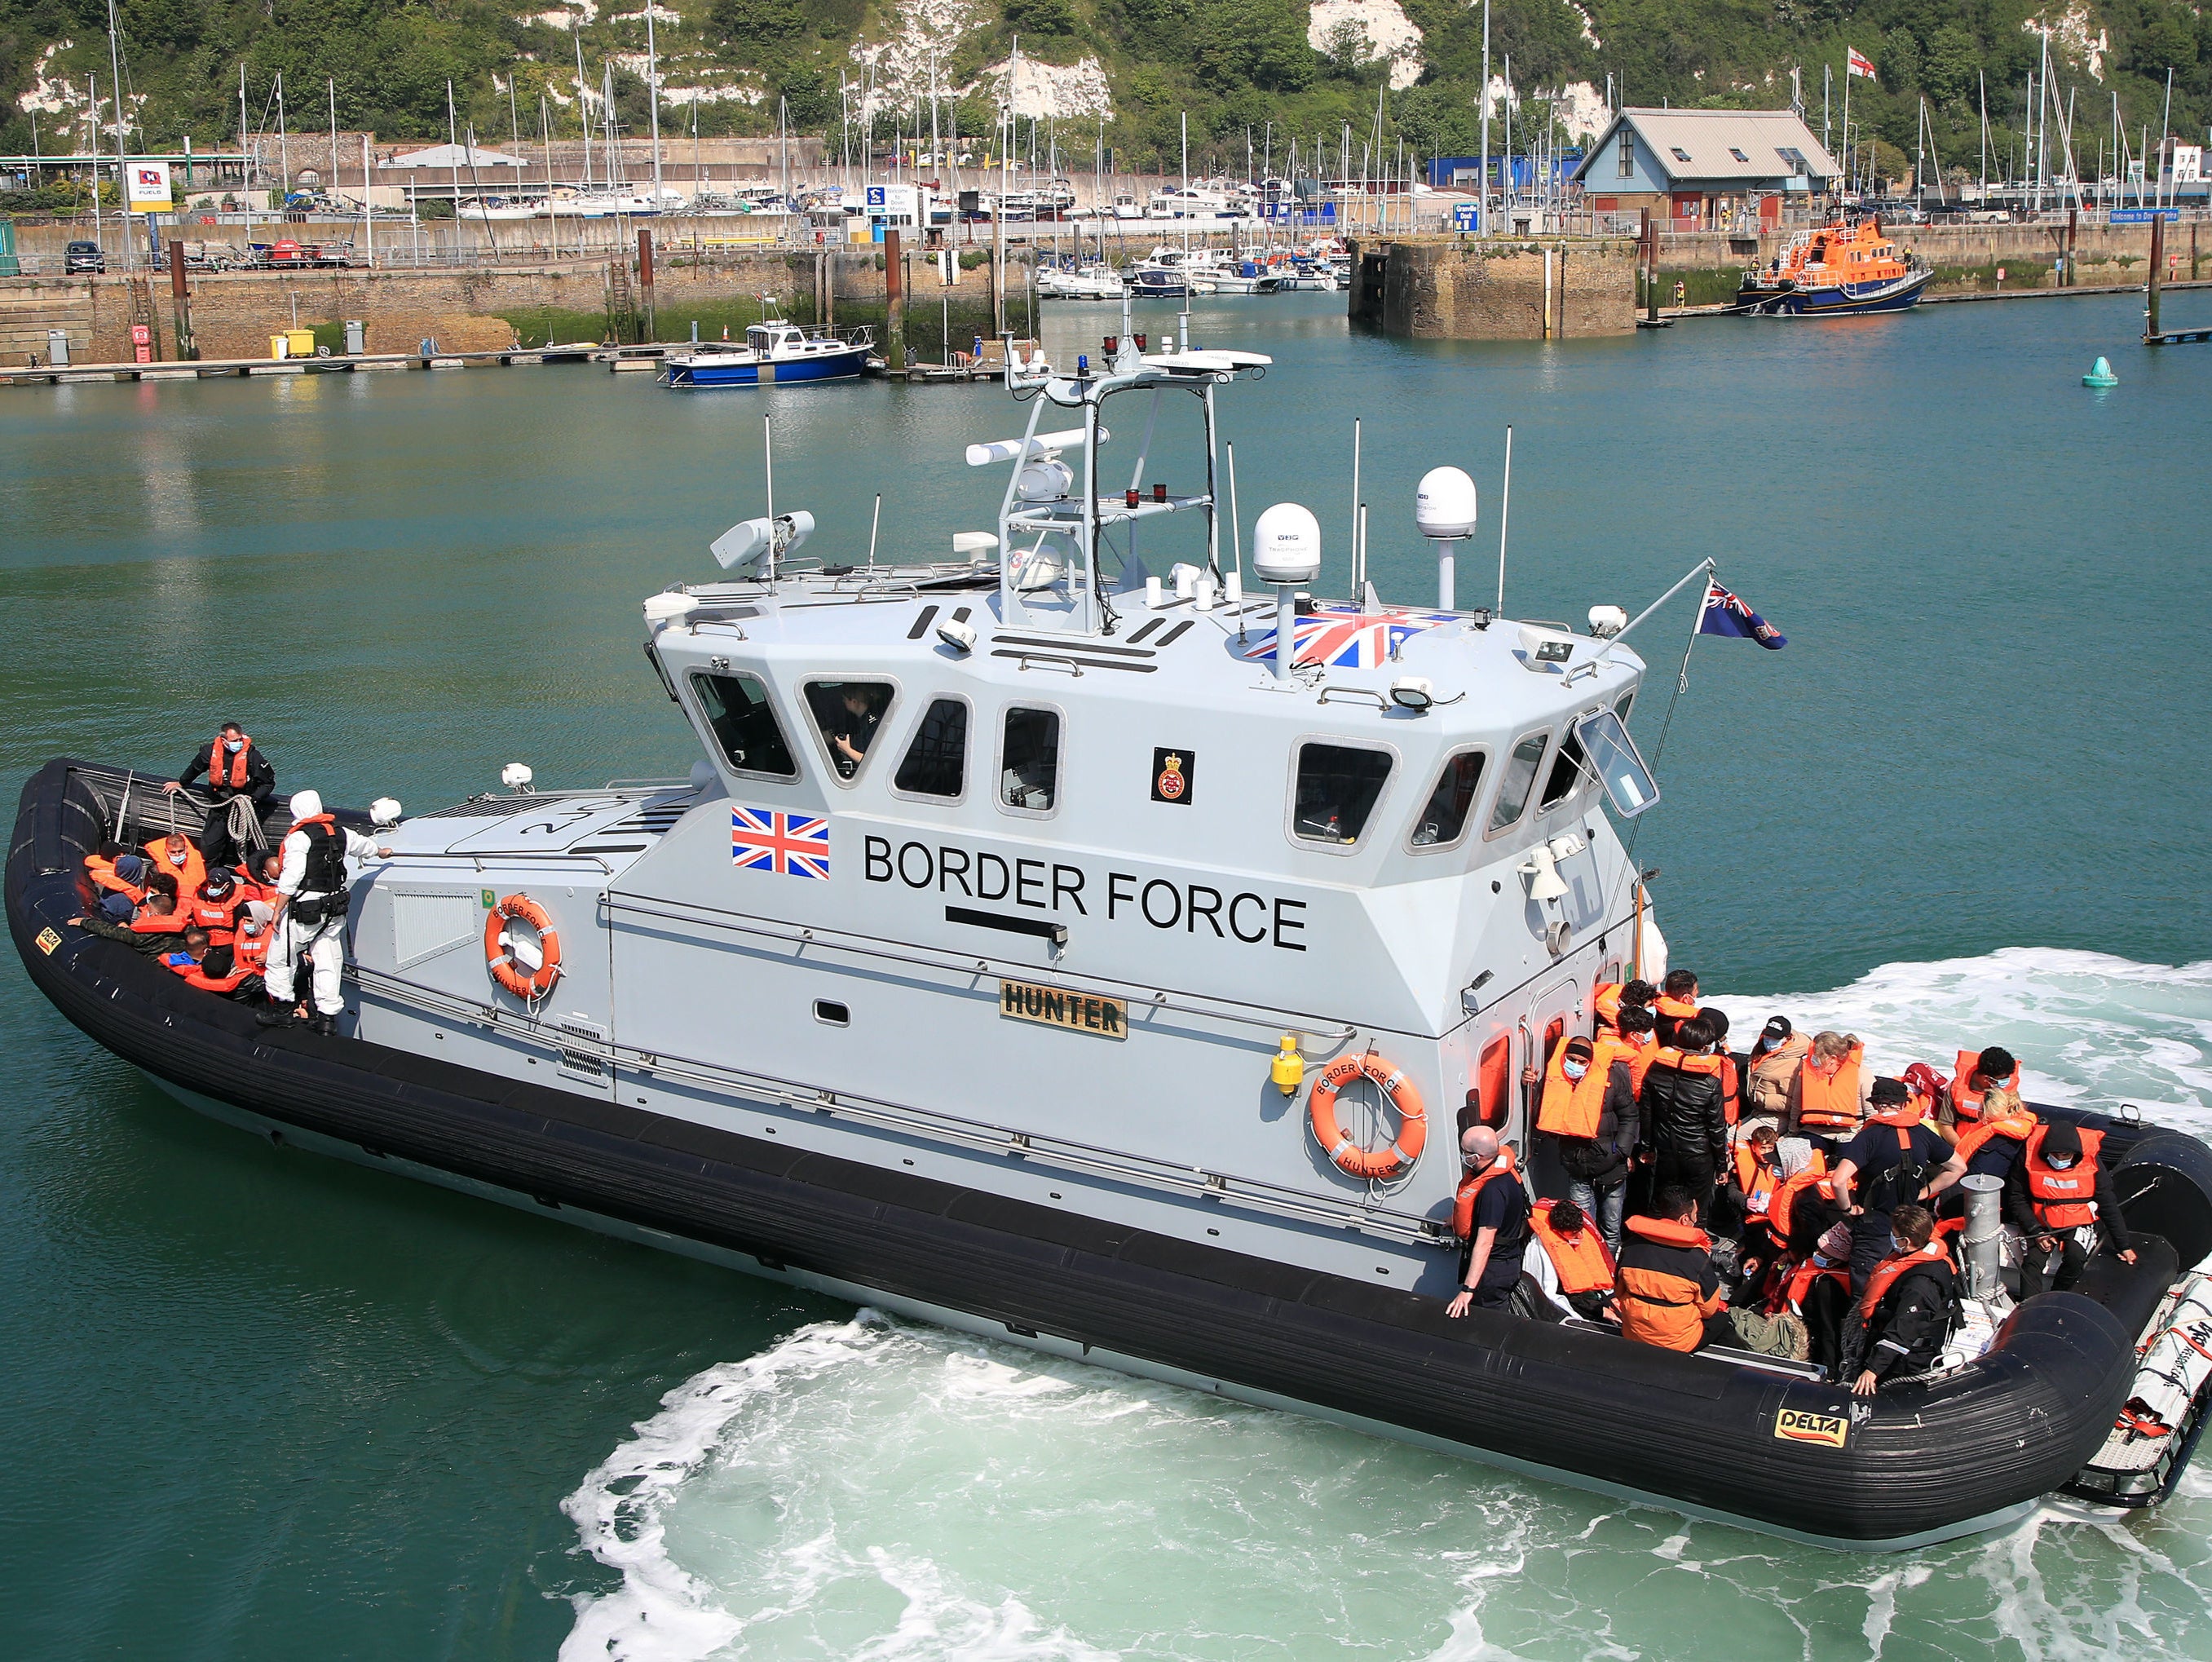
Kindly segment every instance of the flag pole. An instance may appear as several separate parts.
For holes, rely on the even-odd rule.
[[[1650,617],[1690,583],[1702,576],[1710,581],[1717,569],[1717,562],[1709,557],[1694,568],[1607,641],[1602,649],[1587,663],[1571,669],[1566,679],[1571,681],[1586,673],[1594,673],[1603,663],[1615,644]],[[1693,636],[1702,621],[1704,609],[1701,604],[1692,620]]]

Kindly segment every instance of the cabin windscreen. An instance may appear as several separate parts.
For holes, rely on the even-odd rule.
[[[1572,795],[1580,782],[1585,759],[1583,747],[1571,728],[1556,752],[1540,803],[1539,813],[1548,813]]]
[[[865,764],[872,744],[891,708],[895,691],[890,683],[878,680],[814,680],[803,685],[803,696],[837,776],[846,782],[855,778]]]
[[[1464,834],[1474,801],[1479,792],[1487,755],[1478,750],[1460,752],[1445,761],[1429,798],[1415,824],[1410,843],[1416,849],[1442,849],[1458,843]]]
[[[701,672],[690,678],[703,715],[729,766],[737,771],[793,780],[799,775],[796,761],[760,679],[748,673],[711,673]]]
[[[1299,747],[1293,825],[1296,835],[1304,840],[1342,845],[1356,843],[1372,813],[1391,771],[1393,758],[1387,752],[1312,741]]]
[[[1518,824],[1526,807],[1550,736],[1547,733],[1540,732],[1523,737],[1514,747],[1505,769],[1498,797],[1489,822],[1488,832],[1493,835]]]
[[[894,776],[894,789],[907,794],[955,801],[963,795],[969,709],[964,701],[956,698],[938,698],[931,703],[918,726]]]
[[[1571,726],[1616,811],[1627,819],[1638,816],[1660,801],[1660,788],[1635,746],[1619,713],[1602,709],[1580,716]]]

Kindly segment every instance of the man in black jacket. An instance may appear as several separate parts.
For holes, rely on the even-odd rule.
[[[1898,1205],[1890,1215],[1891,1251],[1881,1262],[1846,1321],[1842,1375],[1856,1373],[1851,1388],[1856,1396],[1872,1395],[1883,1378],[1893,1374],[1902,1378],[1926,1372],[1939,1360],[1949,1331],[1954,1275],[1948,1252],[1932,1242],[1934,1221],[1925,1208],[1908,1203]]]
[[[1728,1160],[1729,1145],[1723,1108],[1723,1058],[1712,1054],[1715,1040],[1711,1026],[1698,1016],[1677,1023],[1674,1044],[1661,1048],[1645,1072],[1638,1099],[1642,1129],[1656,1154],[1655,1185],[1661,1190],[1679,1185],[1696,1198],[1700,1225],[1710,1218],[1717,1176]]]
[[[232,799],[242,797],[251,801],[257,819],[265,819],[276,786],[273,766],[236,721],[225,721],[210,746],[198,752],[177,777],[162,787],[170,794],[191,785],[194,780],[206,775],[206,792],[216,802],[199,842],[210,866],[232,864],[239,851],[228,830],[227,809]]]

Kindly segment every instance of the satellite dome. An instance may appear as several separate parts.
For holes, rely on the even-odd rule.
[[[1415,511],[1418,529],[1424,537],[1433,539],[1462,539],[1474,535],[1478,520],[1478,491],[1469,475],[1457,467],[1445,466],[1430,470],[1421,479],[1417,488]]]
[[[1319,575],[1322,550],[1321,529],[1314,514],[1300,504],[1287,502],[1273,505],[1261,514],[1255,527],[1252,568],[1261,581],[1275,585],[1309,583]]]

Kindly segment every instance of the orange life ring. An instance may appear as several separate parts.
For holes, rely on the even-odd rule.
[[[1310,1121],[1315,1135],[1334,1165],[1351,1176],[1364,1179],[1387,1178],[1411,1167],[1425,1148],[1426,1131],[1425,1111],[1418,1090],[1405,1074],[1373,1052],[1340,1057],[1323,1070],[1310,1094]],[[1373,1081],[1401,1118],[1397,1140],[1382,1148],[1369,1150],[1352,1141],[1340,1129],[1334,1111],[1337,1098],[1343,1087],[1361,1076]]]
[[[561,954],[557,935],[547,910],[525,894],[506,896],[488,915],[484,936],[484,947],[489,971],[498,984],[519,998],[533,1003],[545,996],[561,974]],[[517,918],[532,926],[538,934],[543,961],[534,974],[526,974],[512,958],[504,926]]]

